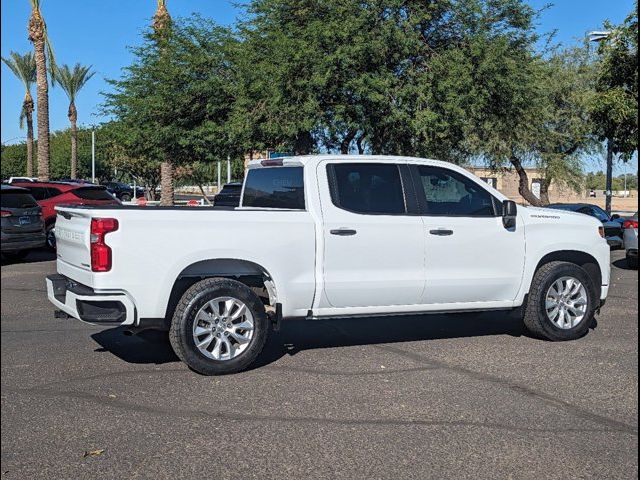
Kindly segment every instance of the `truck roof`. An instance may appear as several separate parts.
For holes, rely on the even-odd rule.
[[[319,155],[304,155],[285,157],[281,157],[270,159],[253,160],[248,163],[249,168],[258,168],[268,166],[273,166],[314,165],[326,160],[338,160],[352,162],[363,162],[392,163],[405,162],[422,163],[426,165],[439,166],[463,170],[465,170],[452,163],[438,160],[406,156],[382,155],[360,155],[324,154]]]

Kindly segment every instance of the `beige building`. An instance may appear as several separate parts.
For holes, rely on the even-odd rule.
[[[527,203],[519,192],[519,175],[513,170],[506,170],[497,172],[484,168],[468,168],[471,172],[485,181],[511,199],[522,204]],[[567,187],[560,187],[552,183],[549,189],[549,198],[552,203],[576,203],[580,202],[594,204],[604,208],[605,202],[604,192],[600,191],[595,192],[595,197],[591,196],[588,191],[576,192]],[[638,211],[638,190],[629,191],[629,196],[623,197],[614,192],[613,203],[613,210],[620,211]],[[541,176],[539,170],[528,168],[527,172],[531,191],[537,196],[539,196]]]

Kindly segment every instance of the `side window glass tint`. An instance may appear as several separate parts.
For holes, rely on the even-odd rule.
[[[357,213],[368,214],[405,214],[406,210],[402,183],[398,166],[394,164],[341,163],[328,165],[329,174],[332,184],[331,194],[333,203],[339,208]]]
[[[427,215],[442,216],[492,216],[496,215],[495,201],[491,194],[474,181],[456,172],[437,167],[423,166],[418,166],[419,182],[426,201]]]

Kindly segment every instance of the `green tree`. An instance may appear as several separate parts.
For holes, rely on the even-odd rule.
[[[601,140],[607,142],[607,178],[612,179],[613,158],[616,154],[624,161],[630,160],[638,146],[638,28],[637,7],[637,0],[634,9],[620,26],[616,26],[606,23],[604,28],[611,32],[608,38],[600,44],[598,51],[600,58],[598,64],[597,94],[593,97],[592,114],[596,133]],[[611,197],[607,196],[606,210],[611,212]],[[611,190],[613,185],[607,184],[607,190]]]
[[[70,178],[71,129],[52,132],[50,136],[50,179]],[[108,180],[112,178],[111,153],[108,147],[113,143],[110,132],[103,126],[96,129],[96,174],[99,179]],[[23,176],[26,166],[26,160],[27,142],[9,145],[2,149],[2,175],[4,179],[10,176]],[[81,128],[77,132],[77,147],[78,163],[77,178],[90,178],[91,170],[91,129]]]
[[[78,93],[91,78],[95,72],[91,72],[89,67],[83,66],[78,63],[72,68],[65,64],[57,70],[56,81],[65,92],[69,100],[68,115],[71,127],[71,152],[70,171],[71,178],[77,178],[77,110],[75,102]]]
[[[240,142],[248,151],[269,147],[304,153],[321,150],[426,156],[463,164],[476,156],[498,169],[510,164],[521,175],[521,193],[532,204],[544,204],[531,193],[524,164],[537,163],[550,178],[577,186],[574,176],[580,171],[579,153],[591,143],[580,117],[584,118],[584,102],[590,82],[582,64],[567,52],[548,60],[536,52],[535,11],[519,0],[463,0],[438,2],[382,0],[355,2],[347,0],[256,0],[249,5],[248,18],[240,27],[242,42],[237,51],[238,92],[232,117]],[[564,78],[559,85],[549,80],[557,73]]]
[[[104,111],[114,117],[113,126],[114,134],[129,159],[160,164],[162,200],[165,204],[172,203],[173,175],[175,167],[199,161],[208,162],[228,157],[239,158],[242,154],[232,140],[228,119],[233,102],[233,75],[228,51],[234,40],[229,31],[198,17],[172,24],[171,32],[160,44],[154,33],[146,36],[144,44],[134,50],[134,63],[126,68],[123,78],[108,81],[115,89],[105,95]]]
[[[36,67],[35,58],[32,52],[28,52],[24,56],[12,51],[9,58],[2,57],[2,60],[10,69],[22,83],[25,89],[25,95],[23,101],[19,119],[20,128],[23,128],[25,121],[27,126],[26,159],[26,175],[33,178],[33,149],[34,143],[33,120],[34,103],[31,93],[31,88],[36,80]]]

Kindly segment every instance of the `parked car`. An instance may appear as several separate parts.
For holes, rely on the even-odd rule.
[[[28,190],[3,184],[0,191],[1,205],[1,243],[0,241],[2,255],[11,259],[17,259],[22,258],[32,249],[41,247],[45,245],[45,234],[42,210]]]
[[[120,206],[121,202],[109,194],[105,187],[101,186],[83,184],[51,181],[53,182],[32,182],[18,183],[14,184],[28,190],[42,208],[42,215],[45,223],[46,239],[47,246],[54,251],[56,247],[55,226],[57,216],[56,215],[55,207],[61,205],[82,205],[105,206]]]
[[[636,212],[634,216],[624,221],[623,225],[624,231],[624,242],[626,253],[626,258],[630,268],[638,268],[638,212]]]
[[[545,209],[521,207],[462,168],[449,163],[403,157],[323,155],[250,162],[239,208],[231,210],[174,206],[161,209],[59,206],[57,273],[46,278],[48,297],[59,313],[98,325],[123,326],[133,333],[149,328],[169,329],[172,346],[179,357],[193,369],[204,374],[232,373],[246,368],[258,358],[271,328],[278,329],[286,317],[322,318],[493,310],[501,309],[521,311],[524,325],[537,336],[556,341],[576,339],[586,334],[607,297],[610,283],[610,254],[601,222],[587,216]]]
[[[214,205],[219,206],[238,207],[240,202],[240,198],[242,189],[242,182],[232,182],[224,185],[220,191],[214,197]]]
[[[102,184],[107,188],[110,193],[120,200],[124,202],[131,201],[134,197],[134,188],[127,184],[120,182],[106,182]],[[145,193],[144,188],[136,186],[135,191],[135,197],[137,198],[144,197]]]
[[[570,211],[583,214],[588,215],[597,219],[601,222],[605,230],[605,234],[608,244],[615,249],[623,248],[623,230],[622,226],[624,219],[618,215],[611,216],[603,209],[595,205],[578,203],[576,204],[570,204],[550,204],[547,208]]]

